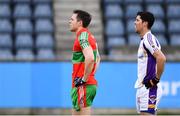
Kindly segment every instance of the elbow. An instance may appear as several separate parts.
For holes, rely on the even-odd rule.
[[[91,63],[95,62],[94,61],[94,57],[86,57],[88,58],[84,58]]]
[[[164,55],[160,57],[157,59],[162,62],[166,62],[166,57]]]
[[[163,54],[162,60],[165,62],[166,62],[166,58]]]
[[[166,62],[166,57],[164,57],[164,62]]]
[[[100,55],[99,57],[98,55],[97,60],[100,61],[101,59]]]
[[[90,62],[94,62],[94,57],[92,57],[88,60],[90,60]]]

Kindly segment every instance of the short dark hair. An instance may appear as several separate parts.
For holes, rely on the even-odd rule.
[[[73,13],[77,14],[77,19],[78,21],[82,20],[83,26],[84,27],[86,28],[86,26],[87,28],[91,21],[91,16],[88,12],[81,10],[74,10]]]
[[[137,16],[139,15],[141,17],[142,21],[148,22],[148,29],[151,29],[152,25],[153,25],[155,20],[154,15],[150,12],[144,11],[146,12],[139,12],[138,11]]]

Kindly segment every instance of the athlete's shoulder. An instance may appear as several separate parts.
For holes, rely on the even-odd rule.
[[[78,33],[78,35],[85,34],[83,33],[88,33],[88,30],[86,28],[82,28]]]
[[[148,42],[149,44],[153,44],[154,40],[155,40],[155,36],[150,32],[149,32],[145,34],[143,38],[144,42]]]
[[[147,35],[144,36],[143,46],[144,44],[145,48],[147,48],[151,53],[151,54],[155,53],[153,52],[161,48],[159,43],[155,36],[150,32],[149,32],[145,34]]]
[[[78,41],[80,42],[80,44],[84,43],[88,41],[88,33],[83,31],[83,33],[82,31],[78,37]]]
[[[151,32],[147,32],[144,36],[143,38],[146,40],[152,39],[153,38],[153,34]]]

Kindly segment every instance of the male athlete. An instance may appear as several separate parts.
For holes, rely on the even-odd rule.
[[[94,37],[87,28],[91,21],[91,15],[88,13],[84,11],[80,10],[74,10],[72,15],[69,21],[70,29],[71,32],[75,32],[76,36],[73,47],[72,60],[73,65],[72,82],[72,86],[71,95],[73,107],[72,114],[75,115],[90,115],[91,113],[91,106],[93,102],[93,100],[96,94],[96,88],[97,82],[95,79],[95,74],[97,67],[98,67],[100,62],[100,58],[96,41]]]
[[[161,47],[157,39],[151,32],[151,28],[155,20],[153,14],[149,12],[138,12],[136,17],[135,24],[135,30],[139,35],[141,39],[141,40],[138,51],[138,78],[135,84],[135,88],[137,88],[136,98],[137,110],[141,115],[156,115],[157,106],[160,99],[162,95],[162,90],[161,86],[159,82],[164,69],[164,65],[166,60],[166,58],[162,52]]]

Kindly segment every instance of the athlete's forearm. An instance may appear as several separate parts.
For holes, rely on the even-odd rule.
[[[96,72],[99,66],[101,58],[100,60],[100,56],[97,56],[96,66],[94,72]]]
[[[93,69],[94,63],[94,58],[85,58],[85,68],[83,80],[86,81],[88,80],[88,77],[91,73]]]
[[[164,67],[166,59],[164,55],[162,56],[164,57],[158,57],[156,58],[157,66],[157,78],[160,79],[162,74],[164,70]]]

